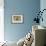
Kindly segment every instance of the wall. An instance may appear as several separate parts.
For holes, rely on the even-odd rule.
[[[4,6],[3,1],[5,0],[0,0],[0,42],[4,41]]]
[[[25,36],[31,29],[32,28],[32,24],[36,24],[33,22],[34,17],[38,16],[34,13],[37,12],[38,12],[40,8],[40,0],[4,0],[5,4],[4,2],[4,9],[5,7],[4,12],[4,22],[5,30],[4,28],[5,32],[5,40],[10,41],[17,41],[21,38]],[[22,14],[24,17],[24,23],[20,24],[12,24],[11,21],[11,17],[12,15],[16,15],[17,14]]]
[[[41,25],[46,27],[46,10],[43,12],[42,18],[43,16],[43,23],[41,20],[40,25]],[[46,6],[46,0],[41,0],[40,2],[40,6],[41,12],[44,8],[45,10],[46,8],[45,4]]]

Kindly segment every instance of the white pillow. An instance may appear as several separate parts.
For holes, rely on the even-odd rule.
[[[26,37],[22,38],[17,42],[17,46],[23,46],[25,38]]]

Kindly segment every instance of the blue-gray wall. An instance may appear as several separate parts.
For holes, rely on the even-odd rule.
[[[4,16],[5,14],[4,19],[5,24],[4,22],[5,26],[4,24],[5,28],[4,31],[5,29],[5,40],[12,41],[17,41],[21,38],[25,36],[31,29],[33,24],[34,24],[33,21],[34,17],[36,17],[36,14],[35,13],[39,11],[40,7],[40,0],[4,0],[5,4],[4,3],[5,8],[4,6],[5,10],[4,8]],[[24,23],[20,24],[12,24],[11,21],[11,17],[12,15],[16,15],[17,14],[22,14],[24,17]]]

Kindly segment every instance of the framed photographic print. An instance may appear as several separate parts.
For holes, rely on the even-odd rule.
[[[12,18],[12,23],[23,23],[23,15],[13,15]]]

